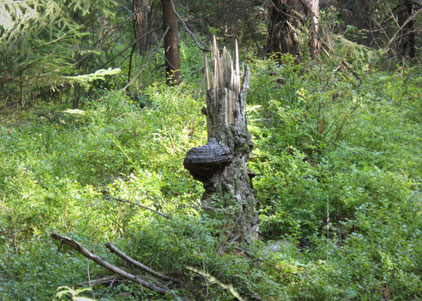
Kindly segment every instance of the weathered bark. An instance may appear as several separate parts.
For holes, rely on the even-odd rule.
[[[208,143],[204,146],[190,150],[185,159],[184,165],[198,180],[202,181],[205,189],[202,199],[202,208],[224,208],[226,212],[231,218],[226,227],[230,239],[239,241],[250,242],[257,238],[258,226],[257,203],[251,180],[248,175],[247,164],[253,145],[247,126],[245,107],[246,94],[249,87],[249,71],[247,67],[241,84],[240,80],[240,74],[238,57],[237,42],[234,62],[226,49],[220,54],[214,37],[212,48],[212,70],[211,79],[208,73],[208,65],[206,60],[207,94],[206,114],[207,119]],[[210,215],[220,211],[207,210]]]
[[[400,30],[399,34],[398,53],[403,57],[408,56],[413,59],[416,55],[415,39],[416,41],[415,23],[412,17],[414,4],[413,1],[407,0],[400,0],[400,3],[398,7],[398,23]]]
[[[310,18],[311,22],[311,34],[309,44],[311,57],[315,57],[316,54],[318,54],[320,47],[320,43],[318,34],[319,26],[319,0],[302,0],[306,7],[306,15]]]
[[[152,1],[150,0],[133,0],[133,11],[134,13],[133,18],[133,22],[134,32],[140,54],[143,55],[148,49],[150,45],[150,34],[147,34],[150,32],[152,23],[152,17],[151,13]]]
[[[172,85],[178,85],[180,82],[180,58],[179,54],[178,31],[178,24],[177,17],[174,10],[176,4],[176,0],[162,0],[163,10],[163,20],[164,30],[168,30],[164,40],[165,56],[166,76],[167,80],[167,84]]]

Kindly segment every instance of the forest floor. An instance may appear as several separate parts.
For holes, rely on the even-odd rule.
[[[187,149],[204,144],[206,137],[205,117],[200,113],[205,102],[199,79],[172,89],[157,83],[142,91],[142,106],[118,91],[105,92],[101,98],[84,101],[82,110],[72,110],[64,105],[42,103],[24,110],[2,110],[0,131],[0,300],[53,300],[61,285],[70,293],[77,293],[76,289],[91,286],[89,281],[111,274],[70,249],[61,247],[49,237],[53,230],[77,240],[98,255],[135,273],[141,273],[106,251],[103,244],[110,241],[136,259],[182,280],[183,286],[157,283],[193,300],[233,300],[233,292],[220,283],[229,284],[245,299],[278,300],[416,300],[422,298],[422,75],[421,69],[408,66],[386,69],[363,59],[355,59],[352,72],[338,61],[296,64],[292,58],[286,56],[281,66],[270,61],[250,60],[252,75],[248,103],[249,126],[255,145],[249,166],[257,174],[254,185],[260,204],[260,242],[246,250],[225,240],[224,221],[201,215],[198,207],[203,189],[183,168],[182,162]],[[92,291],[78,293],[97,300],[172,300],[171,296],[162,297],[127,281],[116,281],[113,286],[94,286]],[[172,216],[168,219],[130,203],[123,203],[115,199],[126,200]],[[195,266],[209,276],[205,278],[185,268]],[[211,282],[211,275],[221,282]]]

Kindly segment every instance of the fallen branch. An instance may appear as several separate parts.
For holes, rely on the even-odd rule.
[[[92,286],[99,285],[106,285],[111,286],[116,282],[128,281],[126,280],[128,279],[124,280],[117,279],[118,276],[116,275],[112,275],[110,276],[104,276],[100,278],[91,280],[91,284]],[[89,283],[88,282],[84,282],[83,285],[89,285]]]
[[[359,82],[362,83],[362,80],[358,74],[353,70],[352,66],[344,60],[342,60],[342,64],[348,71],[352,73]]]
[[[121,251],[112,244],[110,243],[106,243],[105,245],[110,251],[133,265],[154,276],[163,280],[172,281],[180,284],[181,282],[180,280],[167,276],[155,271],[149,267],[133,259]]]
[[[69,246],[74,249],[80,253],[84,256],[100,265],[113,272],[125,278],[130,280],[158,293],[163,294],[171,293],[171,290],[164,289],[146,281],[119,268],[109,263],[98,256],[92,253],[85,248],[78,242],[70,238],[60,235],[54,231],[51,235],[52,238],[61,242]]]
[[[143,38],[147,35],[159,30],[160,28],[155,28],[144,34],[140,37],[131,42],[129,45],[119,52],[106,62],[101,65],[100,67],[96,67],[95,69],[92,69],[91,73],[95,72],[97,70],[101,69],[105,67],[110,63],[114,61],[116,58],[120,56],[127,50],[131,47],[136,46],[137,43]]]
[[[150,61],[156,53],[158,53],[165,37],[169,29],[170,28],[167,28],[161,38],[155,50],[147,57],[146,62],[141,68],[137,75],[124,87],[121,89],[124,91],[137,79],[148,66]]]
[[[225,284],[221,282],[216,278],[208,273],[204,271],[202,271],[194,267],[190,266],[186,266],[187,269],[198,274],[202,276],[206,279],[211,283],[216,283],[223,288],[229,291],[236,299],[240,301],[244,301],[246,299],[243,299],[233,286],[232,284]]]
[[[137,203],[122,199],[118,198],[116,198],[109,196],[105,196],[104,199],[107,200],[111,200],[123,203],[126,203],[134,205],[146,210],[148,210],[157,214],[168,219],[170,219],[172,218],[168,215],[164,214],[160,212],[145,206],[141,205]]]
[[[407,25],[409,22],[413,21],[420,12],[422,12],[422,7],[421,7],[410,16],[407,19],[399,28],[393,36],[389,41],[387,45],[384,49],[384,52],[387,52],[390,48],[391,44],[395,41],[398,36]]]
[[[178,12],[172,0],[170,0],[172,7],[173,10],[178,19],[181,21],[184,28],[192,38],[197,47],[204,52],[210,52],[210,50],[206,44],[201,40],[196,37],[194,33],[190,30],[185,22]],[[201,42],[203,45],[204,46],[199,45]]]

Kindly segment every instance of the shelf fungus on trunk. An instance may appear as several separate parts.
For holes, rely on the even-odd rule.
[[[246,99],[250,74],[248,66],[244,66],[243,72],[240,68],[237,42],[235,45],[234,60],[226,48],[220,53],[215,36],[212,44],[211,65],[205,55],[206,97],[206,107],[203,111],[206,116],[207,123],[208,143],[202,146],[189,150],[184,161],[184,167],[189,171],[193,178],[202,182],[204,187],[204,192],[201,199],[201,205],[208,218],[213,218],[225,220],[224,230],[229,241],[251,243],[258,238],[258,228],[259,220],[257,210],[257,202],[252,184],[253,174],[247,172],[247,165],[253,145],[247,126],[246,109]]]
[[[227,146],[223,144],[218,142],[215,138],[210,138],[208,142],[204,145],[199,147],[193,148],[187,152],[186,156],[183,163],[185,168],[189,171],[193,178],[204,183],[209,181],[215,173],[222,170],[226,166],[230,164],[233,160],[233,155],[230,150]]]

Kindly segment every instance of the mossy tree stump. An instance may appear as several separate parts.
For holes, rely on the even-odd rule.
[[[247,126],[245,107],[246,96],[249,85],[249,70],[246,66],[242,81],[240,79],[240,74],[237,41],[236,45],[234,63],[228,51],[224,48],[221,55],[214,37],[212,48],[212,70],[210,75],[208,64],[206,59],[207,102],[205,112],[207,120],[208,141],[206,145],[192,149],[188,152],[184,161],[185,168],[189,170],[192,176],[203,183],[205,190],[202,199],[202,208],[210,215],[217,216],[224,211],[228,218],[225,227],[231,240],[250,243],[257,238],[258,227],[257,203],[252,184],[252,178],[248,172],[247,165],[253,145]]]

